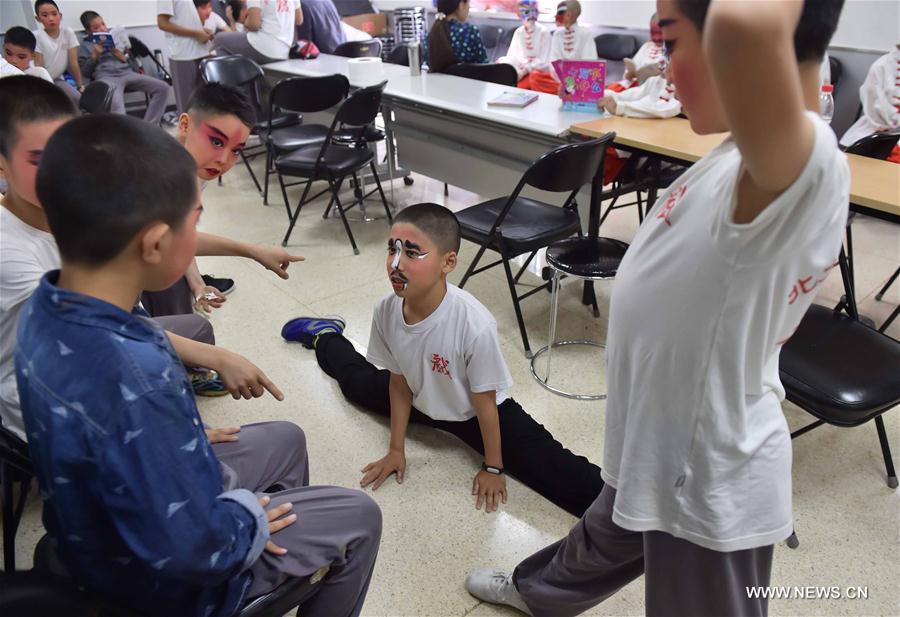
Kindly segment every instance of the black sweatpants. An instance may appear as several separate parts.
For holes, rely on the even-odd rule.
[[[513,399],[509,398],[498,406],[503,459],[505,471],[555,504],[580,518],[599,494],[603,484],[599,467],[566,449],[545,428],[526,413]],[[389,371],[378,369],[357,352],[349,341],[340,334],[324,334],[319,337],[316,349],[317,360],[324,371],[338,382],[345,397],[351,402],[381,416],[390,417]],[[455,435],[479,453],[485,454],[477,417],[462,421],[446,421],[434,420],[413,407],[410,417],[410,422],[431,426]]]

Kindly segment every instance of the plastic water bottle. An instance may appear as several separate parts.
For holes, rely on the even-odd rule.
[[[834,113],[833,84],[822,84],[819,98],[820,116],[827,123],[831,123]]]
[[[411,76],[417,76],[421,74],[421,44],[419,40],[413,40],[408,43],[408,57],[410,72]]]

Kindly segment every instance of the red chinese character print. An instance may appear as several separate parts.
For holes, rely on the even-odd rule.
[[[789,292],[788,297],[788,304],[793,305],[796,300],[802,295],[808,294],[815,290],[818,286],[826,280],[829,272],[840,263],[836,261],[821,272],[821,277],[812,275],[798,279]]]
[[[687,186],[683,184],[680,188],[673,191],[666,200],[664,204],[661,208],[656,218],[664,220],[667,226],[671,226],[670,215],[680,199],[682,198],[686,191]]]
[[[289,0],[277,0],[277,12],[281,13],[290,12]]]
[[[445,375],[452,380],[452,377],[449,371],[449,361],[441,356],[437,354],[433,354],[432,359],[432,372],[434,372]]]

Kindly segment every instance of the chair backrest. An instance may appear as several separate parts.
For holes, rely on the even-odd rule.
[[[607,147],[612,144],[616,133],[610,132],[599,138],[560,146],[538,157],[524,175],[521,182],[542,190],[553,192],[577,191],[592,181],[596,174],[601,173]]]
[[[381,57],[382,44],[380,40],[376,39],[362,41],[349,41],[341,44],[334,50],[333,54],[339,56],[351,58],[370,57]]]
[[[113,88],[105,82],[101,81],[94,81],[86,86],[79,101],[79,107],[82,112],[89,114],[108,113],[111,107]]]
[[[150,50],[143,41],[133,36],[129,36],[129,45],[134,56],[138,58],[150,57],[152,54]]]
[[[313,113],[326,110],[336,105],[346,98],[350,86],[347,78],[340,74],[317,77],[293,77],[284,79],[278,82],[270,93],[270,117],[275,116],[277,111],[292,113]]]
[[[844,150],[849,154],[855,154],[867,157],[884,160],[888,157],[900,139],[900,133],[874,133],[858,140]]]
[[[615,34],[602,34],[594,38],[598,56],[602,59],[618,61],[634,56],[640,46],[637,39],[633,35]]]
[[[829,55],[829,63],[831,84],[833,85],[836,94],[838,86],[842,76],[843,68],[843,63],[832,55]]]
[[[202,78],[205,83],[220,83],[237,87],[253,85],[264,77],[264,73],[260,66],[252,60],[243,56],[234,55],[205,58],[200,65],[200,70]]]
[[[516,69],[512,65],[503,63],[495,64],[464,64],[454,64],[447,67],[444,72],[448,74],[480,81],[494,83],[515,88],[518,82]]]
[[[489,52],[499,45],[499,43],[504,31],[501,27],[485,25],[476,26],[480,32],[484,46]]]
[[[345,100],[335,115],[335,123],[356,127],[364,127],[374,121],[380,110],[382,96],[387,80],[381,83],[356,90]]]
[[[409,50],[408,44],[397,44],[391,51],[386,62],[404,66],[409,66],[408,48]]]

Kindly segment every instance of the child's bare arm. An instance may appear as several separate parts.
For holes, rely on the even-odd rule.
[[[794,1],[747,0],[712,0],[704,28],[704,46],[714,83],[728,124],[756,191],[755,207],[744,218],[751,220],[775,197],[791,185],[800,174],[808,159],[814,143],[814,128],[805,117],[805,102],[793,44],[794,34],[804,2]],[[775,92],[772,96],[753,96],[760,92]]]
[[[246,257],[254,260],[283,279],[289,279],[287,270],[292,262],[304,261],[304,257],[292,254],[280,247],[250,244],[232,239],[202,232],[198,233],[196,255],[201,256],[233,256]]]
[[[78,59],[78,47],[73,47],[68,50],[68,65],[69,69],[76,81],[79,88],[83,88],[84,84],[82,75]]]
[[[406,466],[405,453],[405,439],[412,407],[413,394],[404,376],[392,372],[390,376],[389,388],[391,412],[391,431],[389,451],[386,456],[365,466],[361,471],[365,474],[361,481],[361,487],[365,488],[371,484],[373,490],[377,490],[392,473],[396,473],[397,482],[402,484]]]
[[[484,446],[484,461],[487,466],[502,470],[503,466],[499,414],[496,403],[496,391],[477,393],[471,393],[471,400],[477,416]],[[473,481],[473,495],[477,495],[476,509],[480,509],[483,502],[487,513],[498,510],[501,499],[504,505],[507,501],[507,492],[505,476],[492,474],[480,469]]]
[[[39,52],[35,51],[37,52],[34,52],[33,61],[36,67],[45,67],[44,62],[43,55]]]

